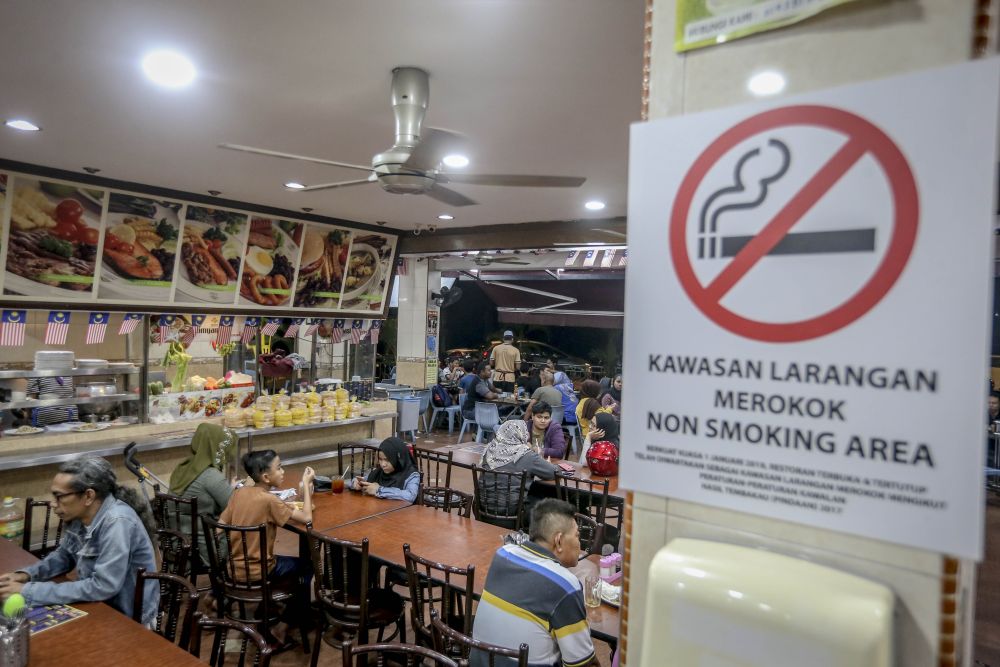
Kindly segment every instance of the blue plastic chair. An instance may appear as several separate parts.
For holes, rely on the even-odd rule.
[[[453,404],[449,406],[435,406],[432,411],[430,421],[430,428],[433,429],[436,424],[438,415],[445,414],[448,418],[448,430],[449,434],[453,433],[455,416],[458,416],[461,420],[461,404],[464,394],[460,394],[460,399],[457,404]]]
[[[485,402],[476,402],[475,407],[475,419],[477,427],[476,443],[483,442],[482,438],[485,433],[493,433],[501,422],[498,407],[495,403]]]

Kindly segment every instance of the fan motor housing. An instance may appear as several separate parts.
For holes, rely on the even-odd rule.
[[[382,188],[389,192],[399,194],[420,194],[426,192],[434,186],[435,180],[434,176],[404,168],[403,165],[409,157],[412,149],[404,146],[395,146],[385,152],[375,155],[372,162],[372,168],[375,173]]]

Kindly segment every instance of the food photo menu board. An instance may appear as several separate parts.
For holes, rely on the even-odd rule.
[[[54,298],[60,300],[92,299],[97,269],[101,222],[108,191],[66,183],[21,176],[11,178],[11,203],[8,223],[9,230],[5,261],[4,294],[28,297]]]
[[[114,190],[27,175],[0,173],[0,220],[4,234],[0,255],[2,299],[8,302],[53,302],[65,306],[152,304],[199,308],[216,305],[236,312],[284,311],[288,315],[318,316],[321,312],[359,314],[383,313],[397,248],[397,236],[311,222],[304,222]]]

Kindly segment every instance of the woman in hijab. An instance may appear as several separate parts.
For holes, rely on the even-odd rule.
[[[351,489],[360,490],[365,494],[382,498],[404,500],[412,503],[417,497],[420,481],[420,474],[405,442],[398,438],[391,437],[384,440],[379,447],[377,466],[369,474],[366,480],[356,476],[351,485]]]
[[[600,412],[594,415],[589,433],[584,442],[582,455],[580,461],[585,462],[590,448],[593,443],[604,441],[610,442],[620,449],[619,434],[619,424],[612,414]]]
[[[610,409],[615,418],[620,419],[621,398],[622,384],[622,375],[616,375],[607,392],[602,396],[601,401],[603,407]]]
[[[239,436],[233,431],[216,424],[202,423],[198,427],[191,441],[191,455],[179,464],[170,477],[170,492],[178,496],[196,498],[198,514],[208,514],[217,520],[227,505],[233,492],[233,485],[225,478],[224,471],[236,448]],[[203,564],[208,564],[207,546],[202,531],[198,530],[197,550]],[[179,530],[184,534],[191,534],[190,517],[183,513],[179,519]]]
[[[559,467],[543,459],[530,441],[530,429],[527,422],[515,419],[504,422],[497,427],[494,438],[486,447],[480,465],[487,470],[525,473],[525,482],[527,488],[535,478],[553,480]],[[516,503],[517,490],[513,488],[506,499],[499,499],[499,489],[494,487],[482,489],[487,504],[499,504],[503,501],[508,507]],[[530,497],[526,497],[525,514],[530,517]]]

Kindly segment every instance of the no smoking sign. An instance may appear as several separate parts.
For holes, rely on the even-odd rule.
[[[697,157],[680,184],[670,216],[670,253],[679,282],[695,306],[717,325],[746,338],[771,342],[803,341],[830,334],[862,317],[888,293],[905,267],[916,238],[920,210],[914,177],[903,153],[884,131],[859,115],[832,106],[800,105],[772,109],[744,120],[722,134]]]

